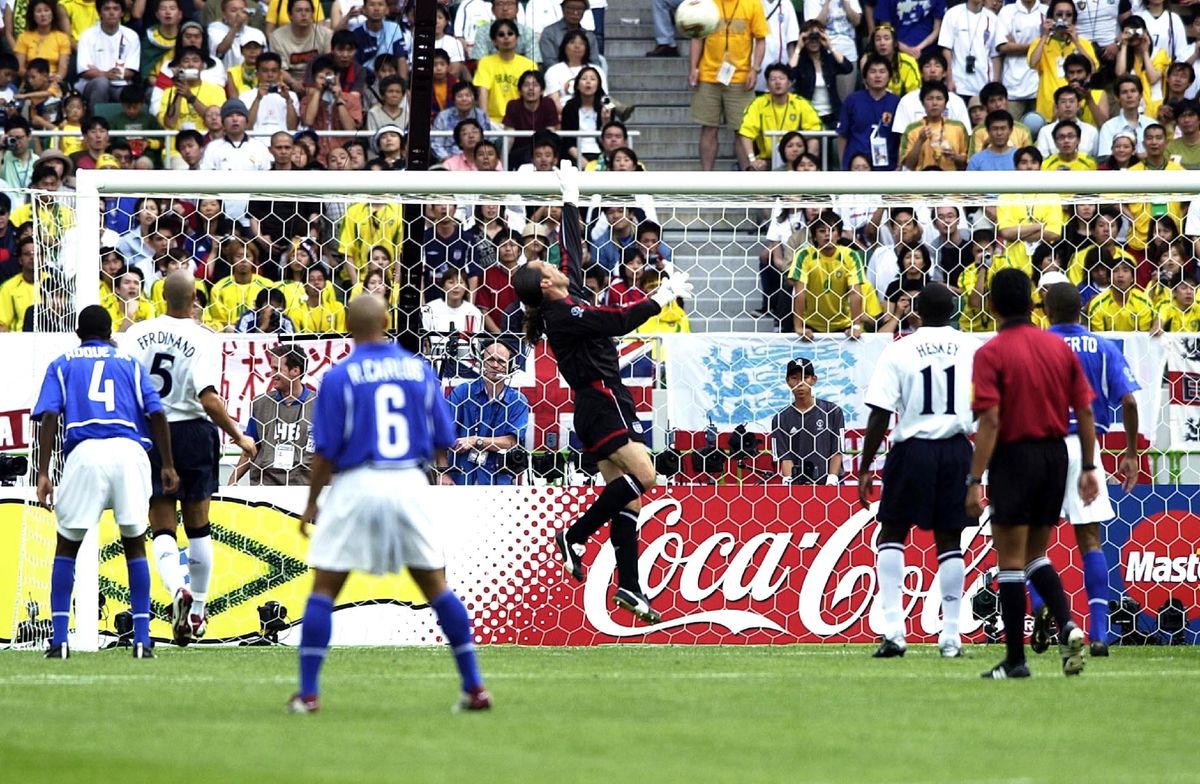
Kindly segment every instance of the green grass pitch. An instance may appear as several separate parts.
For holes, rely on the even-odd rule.
[[[47,662],[34,653],[0,652],[0,780],[13,784],[36,782],[400,782],[844,782],[994,784],[1013,782],[1200,782],[1194,709],[1200,705],[1200,648],[1115,648],[1111,658],[1090,661],[1081,678],[1065,679],[1053,654],[1031,658],[1035,676],[1028,681],[984,682],[977,675],[1001,657],[1000,647],[971,646],[967,660],[940,660],[933,646],[913,646],[903,660],[872,661],[869,646],[667,647],[621,645],[570,649],[490,647],[479,654],[497,708],[486,714],[452,715],[458,682],[445,649],[335,649],[325,664],[321,713],[309,716],[283,715],[282,706],[295,687],[296,653],[291,649],[161,649],[156,661],[133,661],[124,649]]]

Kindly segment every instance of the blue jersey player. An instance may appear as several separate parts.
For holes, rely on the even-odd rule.
[[[313,591],[305,608],[299,654],[300,689],[285,706],[289,712],[310,713],[318,709],[318,675],[330,642],[333,604],[350,571],[362,571],[378,574],[399,572],[405,565],[435,613],[461,673],[463,694],[457,707],[466,711],[491,708],[490,698],[477,668],[470,617],[460,599],[447,587],[438,526],[428,510],[429,483],[423,468],[443,457],[456,438],[452,418],[435,373],[425,361],[387,342],[388,306],[376,296],[361,296],[348,309],[347,326],[356,343],[352,354],[325,374],[317,401],[312,432],[315,450],[309,498],[300,525],[303,534],[309,522],[317,522],[308,559],[315,572]],[[318,515],[317,496],[335,473],[334,481]]]
[[[1121,406],[1126,445],[1117,470],[1124,475],[1123,487],[1127,493],[1136,484],[1139,472],[1138,437],[1138,411],[1134,393],[1140,388],[1118,345],[1112,341],[1091,332],[1080,324],[1081,300],[1078,290],[1070,283],[1057,283],[1048,287],[1044,301],[1051,332],[1063,338],[1074,352],[1095,395],[1093,407],[1097,435],[1108,431],[1115,406]],[[1109,582],[1106,560],[1101,547],[1100,524],[1115,518],[1102,472],[1099,476],[1100,494],[1089,506],[1080,497],[1077,486],[1081,471],[1101,471],[1099,466],[1083,466],[1075,423],[1072,418],[1067,438],[1068,462],[1067,483],[1062,513],[1072,526],[1082,558],[1085,590],[1089,605],[1090,655],[1107,657]],[[1050,634],[1050,614],[1032,588],[1035,622],[1030,646],[1036,653],[1048,649]]]
[[[105,309],[93,304],[80,312],[76,333],[82,344],[54,360],[48,368],[32,416],[39,423],[37,493],[39,502],[57,513],[57,543],[51,578],[52,640],[46,658],[69,658],[68,627],[76,559],[84,534],[98,523],[103,510],[111,508],[118,525],[127,562],[134,633],[134,658],[154,658],[149,632],[150,612],[150,576],[144,544],[151,487],[148,428],[158,448],[170,456],[170,434],[160,399],[141,363],[111,344],[112,319]],[[50,461],[61,419],[63,426],[64,465],[57,492],[50,479]],[[161,468],[162,485],[174,488],[179,481],[169,456]]]

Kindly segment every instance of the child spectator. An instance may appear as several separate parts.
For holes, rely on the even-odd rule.
[[[273,287],[272,281],[258,274],[259,251],[256,244],[238,238],[231,238],[222,245],[221,257],[231,268],[230,275],[219,280],[213,286],[210,293],[209,318],[221,332],[235,332],[237,323],[244,314],[251,310],[260,290]]]

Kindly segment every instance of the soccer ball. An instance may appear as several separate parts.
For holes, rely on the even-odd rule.
[[[677,32],[683,37],[697,39],[706,37],[716,30],[721,20],[721,14],[714,0],[683,0],[676,10],[675,17],[675,24]]]

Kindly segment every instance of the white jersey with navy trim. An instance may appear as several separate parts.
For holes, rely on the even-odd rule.
[[[211,388],[220,395],[220,374],[218,364],[219,339],[215,334],[191,319],[162,316],[135,324],[118,338],[123,347],[141,361],[150,374],[161,399],[169,422],[175,422],[207,418],[198,396],[206,389]]]

